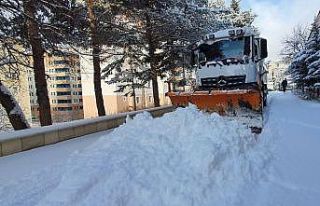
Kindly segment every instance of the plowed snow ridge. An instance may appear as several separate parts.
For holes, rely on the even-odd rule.
[[[148,205],[152,206],[161,205],[229,205],[238,203],[242,198],[239,193],[259,181],[267,171],[269,161],[271,157],[268,144],[264,139],[256,139],[247,128],[235,121],[227,120],[215,114],[208,115],[199,111],[194,107],[189,107],[167,114],[161,118],[153,119],[148,113],[140,114],[110,134],[106,138],[102,138],[80,153],[73,155],[65,166],[58,184],[38,202],[38,205],[131,205]]]

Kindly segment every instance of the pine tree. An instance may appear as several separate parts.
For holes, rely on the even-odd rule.
[[[47,85],[44,62],[44,53],[50,51],[56,50],[58,45],[66,42],[66,33],[70,32],[67,22],[73,22],[71,7],[74,5],[72,0],[64,0],[58,1],[50,0],[46,1],[24,0],[2,0],[0,3],[0,13],[1,23],[0,32],[1,42],[4,42],[7,49],[12,55],[13,59],[18,59],[14,57],[17,54],[25,56],[27,58],[32,58],[32,67],[34,71],[36,86],[36,94],[38,99],[40,118],[40,122],[42,126],[48,125],[52,124],[50,105],[48,94]],[[24,49],[17,50],[12,45],[18,45]],[[17,63],[25,66],[21,61],[17,61]]]
[[[106,57],[114,57],[115,53],[109,51],[109,47],[115,46],[123,41],[123,33],[119,32],[121,28],[120,22],[121,24],[122,19],[118,19],[119,16],[117,16],[121,9],[122,1],[112,0],[87,0],[83,1],[78,1],[75,10],[76,20],[72,26],[73,30],[70,34],[70,45],[78,52],[83,55],[89,56],[92,60],[94,75],[93,82],[97,109],[99,116],[104,116],[106,113],[104,106],[104,101],[101,84],[102,78],[102,70],[101,65]],[[123,13],[126,11],[120,11]]]
[[[93,0],[87,0],[88,16],[88,17],[90,32],[92,47],[93,66],[94,70],[94,85],[96,104],[99,116],[103,116],[106,114],[104,106],[104,102],[103,97],[101,85],[101,68],[100,64],[101,60],[100,59],[101,45],[98,38],[97,29],[97,19],[96,15],[94,11],[94,5],[95,7]]]
[[[240,12],[240,4],[241,0],[232,0],[230,5],[231,11],[237,14],[241,13]]]
[[[231,25],[234,27],[238,27],[251,26],[256,16],[251,10],[245,11],[241,11],[240,4],[241,0],[232,0],[230,6],[230,14],[227,14],[225,18],[230,21]]]
[[[129,3],[130,1],[126,2],[126,10],[131,10],[130,14],[125,14],[128,21],[123,27],[124,34],[126,41],[116,44],[118,51],[127,51],[120,55],[116,58],[112,57],[109,64],[103,71],[105,77],[112,73],[117,76],[111,80],[113,83],[118,82],[122,83],[121,88],[121,92],[125,85],[132,88],[132,84],[123,84],[126,78],[128,70],[125,65],[126,59],[133,58],[135,63],[135,87],[141,87],[148,82],[152,82],[153,93],[155,106],[159,106],[158,78],[163,78],[169,74],[178,67],[188,65],[184,62],[190,57],[190,50],[189,46],[194,42],[199,40],[203,35],[226,27],[224,20],[218,16],[227,11],[221,5],[219,9],[213,9],[213,7],[208,7],[208,2],[200,0],[191,2],[179,1],[169,1],[159,0],[155,1],[143,1],[138,4]],[[130,49],[122,49],[128,45]]]
[[[305,79],[309,84],[313,84],[320,81],[320,35],[319,28],[314,24],[313,23],[311,31],[310,36],[306,45],[306,54],[309,56],[305,59],[305,63],[307,67],[308,73],[308,74],[305,78]]]
[[[306,76],[308,72],[307,67],[305,61],[308,56],[305,50],[303,50],[294,55],[292,63],[290,65],[288,70],[292,77],[294,82],[297,84],[298,88],[303,88],[304,86],[305,81],[304,79]]]
[[[126,36],[127,43],[124,45],[132,45],[130,51],[130,57],[136,56],[135,61],[139,60],[140,61],[139,65],[144,65],[144,68],[137,70],[137,73],[140,79],[138,80],[144,83],[151,81],[153,90],[154,102],[155,107],[160,106],[158,83],[158,77],[163,77],[164,73],[170,69],[170,67],[174,62],[169,63],[169,58],[173,58],[169,53],[177,52],[177,44],[180,44],[184,41],[179,39],[179,35],[181,32],[181,25],[177,26],[182,19],[180,18],[181,12],[178,8],[185,9],[176,1],[166,1],[162,0],[154,1],[149,0],[140,2],[132,1],[134,2],[129,1],[128,0],[126,10],[131,10],[131,12],[125,15],[129,22],[125,28],[128,32],[125,33],[133,33]],[[110,74],[110,68],[115,67],[115,64],[122,64],[126,61],[120,61],[118,60],[110,64],[104,71],[105,74]],[[116,66],[122,68],[121,72],[125,70],[124,66]],[[127,54],[123,54],[123,59],[129,55]],[[119,46],[123,48],[124,44]]]

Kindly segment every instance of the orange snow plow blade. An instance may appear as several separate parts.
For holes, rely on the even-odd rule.
[[[262,102],[261,98],[260,91],[254,90],[214,90],[210,91],[206,91],[184,92],[168,92],[168,96],[170,97],[171,101],[174,106],[188,106],[189,103],[196,105],[199,109],[211,112],[217,112],[222,115],[229,111],[234,110],[238,108],[246,108],[255,111],[260,112],[262,108]]]
[[[189,103],[196,105],[200,109],[204,111],[211,112],[216,112],[227,117],[232,119],[236,117],[238,121],[246,125],[251,129],[252,133],[259,134],[262,132],[263,125],[262,106],[262,100],[261,95],[259,90],[214,90],[212,91],[181,92],[168,92],[167,94],[170,98],[173,105],[177,107],[184,107],[189,105]]]

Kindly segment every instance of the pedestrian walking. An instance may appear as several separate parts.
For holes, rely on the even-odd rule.
[[[281,84],[282,86],[283,92],[286,92],[287,82],[287,81],[288,80],[284,79]]]

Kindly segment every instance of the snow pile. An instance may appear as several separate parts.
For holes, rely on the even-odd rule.
[[[262,139],[256,139],[246,127],[235,121],[228,120],[215,114],[208,114],[200,112],[194,107],[179,109],[160,118],[154,119],[147,113],[140,114],[104,138],[100,139],[88,148],[80,153],[74,154],[69,160],[63,176],[58,184],[38,205],[106,205],[110,206],[127,205],[148,205],[152,206],[163,205],[177,205],[181,206],[196,205],[202,206],[211,205],[235,205],[241,202],[242,198],[241,193],[256,183],[267,174],[268,164],[271,157],[269,149],[268,142]]]

